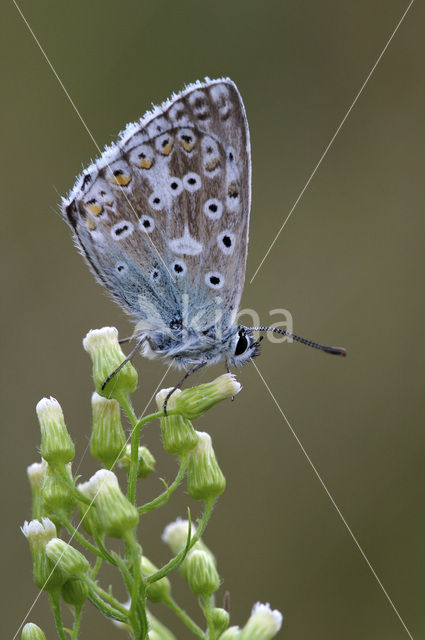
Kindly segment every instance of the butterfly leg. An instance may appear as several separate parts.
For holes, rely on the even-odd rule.
[[[180,389],[183,384],[188,377],[206,365],[207,364],[206,360],[198,363],[186,372],[182,379],[171,389],[167,395],[163,404],[164,416],[168,415],[167,414],[167,404],[172,394],[178,389]]]
[[[102,385],[102,392],[110,380],[123,368],[126,363],[130,361],[135,354],[146,339],[146,336],[143,336],[137,343],[136,345],[127,357],[120,364],[106,379]]]

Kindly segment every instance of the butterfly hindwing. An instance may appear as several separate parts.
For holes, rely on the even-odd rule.
[[[117,144],[108,149],[82,176],[63,207],[80,249],[97,277],[119,303],[150,331],[165,331],[178,317],[191,327],[192,321],[207,327],[217,322],[217,308],[224,331],[232,325],[237,313],[243,286],[247,253],[250,200],[250,157],[249,134],[243,104],[235,85],[229,80],[215,80],[193,85],[125,130]]]

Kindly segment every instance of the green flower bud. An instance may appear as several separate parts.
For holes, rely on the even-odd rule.
[[[94,503],[90,505],[82,501],[78,501],[77,504],[81,520],[81,523],[86,532],[92,536],[101,536],[102,532],[103,532],[97,509],[94,504]],[[87,498],[91,501],[93,500],[92,485],[91,487],[90,481],[78,484],[77,489]]]
[[[166,526],[161,537],[162,541],[169,546],[174,555],[176,555],[186,547],[189,530],[189,521],[179,517],[174,521]],[[200,538],[191,549],[197,549],[205,551],[213,555],[211,551],[207,547]],[[191,538],[196,534],[196,527],[192,523],[191,530]]]
[[[46,640],[46,636],[42,630],[39,626],[33,623],[26,623],[22,630],[21,636],[21,640]]]
[[[107,399],[94,392],[91,399],[93,420],[92,431],[90,441],[90,451],[93,457],[100,461],[108,468],[112,467],[123,453],[126,445],[126,437],[121,423],[120,404],[114,399]]]
[[[64,515],[68,516],[75,507],[76,501],[74,493],[67,482],[68,477],[71,484],[73,481],[70,463],[61,469],[57,469],[47,465],[41,492],[44,509],[51,517]]]
[[[41,431],[41,456],[52,466],[65,464],[73,460],[75,453],[75,449],[66,427],[62,410],[56,399],[52,398],[44,398],[37,404],[36,409]]]
[[[179,415],[167,415],[167,417],[162,418],[160,422],[162,438],[164,448],[168,453],[181,455],[193,449],[197,442],[197,437],[194,429],[190,421]],[[156,396],[156,402],[159,410],[162,411],[164,402],[171,389],[162,389]],[[182,393],[180,389],[176,389],[170,397],[167,404],[167,413],[175,408],[177,398]]]
[[[83,580],[79,579],[71,579],[66,581],[62,587],[61,592],[62,597],[65,602],[76,607],[81,607],[87,599],[89,591],[87,584]]]
[[[135,506],[131,504],[121,491],[117,478],[114,473],[105,469],[102,469],[95,473],[89,481],[89,489],[94,499],[94,503],[96,507],[100,523],[104,532],[111,537],[120,538],[124,537],[127,532],[136,527],[139,519],[139,515]]]
[[[178,517],[175,522],[168,524],[165,528],[162,535],[162,539],[170,548],[174,555],[178,554],[186,547],[189,530],[189,521]],[[200,550],[210,555],[211,559],[215,564],[215,559],[213,554],[203,542],[200,538],[194,545],[191,550]],[[187,579],[187,556],[180,566],[180,569],[184,577]],[[191,538],[196,534],[196,528],[192,523],[191,530]]]
[[[45,515],[42,500],[42,486],[47,468],[47,464],[44,460],[42,463],[34,463],[27,467],[27,475],[30,485],[32,493],[32,514],[34,519],[40,518]]]
[[[152,602],[164,602],[168,601],[171,590],[171,583],[167,577],[163,577],[155,582],[149,584],[146,592],[148,599]],[[158,571],[158,569],[144,554],[141,558],[141,572],[144,577],[150,576]]]
[[[195,499],[205,500],[220,495],[225,490],[226,484],[225,478],[218,465],[212,446],[211,437],[206,432],[196,432],[198,437],[198,444],[193,450],[190,455],[187,472],[187,486],[189,495]]]
[[[47,544],[45,548],[46,554],[50,560],[63,574],[67,578],[84,578],[90,570],[90,566],[88,560],[77,550],[64,541],[58,538],[52,538]]]
[[[229,624],[230,619],[230,615],[225,609],[221,608],[212,608],[210,615],[211,622],[217,635],[217,637],[221,637],[221,633],[226,630]]]
[[[118,330],[114,327],[105,327],[101,329],[89,331],[83,342],[84,349],[90,354],[93,364],[93,378],[96,391],[101,395],[108,398],[112,397],[119,400],[122,396],[134,392],[137,386],[138,376],[136,371],[129,361],[116,373],[103,390],[102,387],[108,377],[115,369],[121,365],[125,358],[118,341]]]
[[[217,403],[225,399],[231,398],[238,394],[242,387],[237,381],[233,374],[227,373],[220,376],[210,383],[203,384],[183,391],[175,398],[175,408],[174,413],[179,414],[188,419],[192,420],[199,417],[210,408]]]
[[[137,478],[145,478],[155,470],[155,459],[151,452],[145,446],[138,446],[138,459]],[[127,445],[124,453],[119,460],[119,465],[125,469],[128,472],[130,468],[131,454],[131,445]]]
[[[196,595],[209,596],[213,594],[220,586],[220,579],[214,562],[210,554],[200,550],[193,550],[189,552],[186,561],[186,578],[191,589]]]
[[[38,520],[26,521],[21,529],[29,543],[33,565],[33,576],[36,586],[47,591],[51,591],[59,587],[64,581],[63,577],[50,561],[46,554],[45,550],[47,543],[57,536],[56,528],[53,522],[47,518],[42,518],[41,522]]]
[[[269,603],[263,604],[257,602],[253,607],[251,615],[241,633],[240,640],[271,640],[279,631],[281,627],[283,618],[281,612],[276,609],[275,610],[271,610]]]
[[[220,637],[220,640],[239,640],[241,633],[239,626],[233,626],[226,629]]]

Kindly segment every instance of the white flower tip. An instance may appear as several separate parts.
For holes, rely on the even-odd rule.
[[[219,385],[226,394],[230,396],[234,396],[238,394],[241,390],[242,386],[237,380],[235,374],[231,373],[226,373],[218,377],[214,382]]]
[[[278,633],[281,627],[283,619],[283,615],[278,609],[272,610],[269,603],[262,603],[258,602],[254,604],[251,615],[256,618],[260,618],[270,626],[270,631],[274,634]]]
[[[49,518],[43,517],[41,522],[38,520],[25,521],[21,529],[22,532],[26,538],[34,536],[38,536],[45,533],[53,533],[56,537],[56,527],[52,521]]]
[[[229,378],[229,384],[231,384],[233,389],[233,393],[234,395],[238,394],[241,390],[242,386],[238,381],[235,375],[231,373],[227,373],[223,375]]]
[[[44,415],[48,412],[53,412],[62,414],[62,409],[59,403],[55,398],[51,397],[50,398],[44,397],[37,403],[36,408],[36,412],[38,417]]]
[[[118,405],[117,401],[114,399],[109,399],[99,395],[96,391],[92,393],[91,399],[91,403],[92,407],[103,407],[109,404],[110,406],[115,405],[113,404]]]
[[[86,484],[88,489],[93,495],[95,494],[104,487],[112,487],[114,488],[119,487],[117,476],[113,472],[106,469],[100,469],[95,473]]]
[[[42,478],[44,475],[45,470],[46,466],[46,463],[40,463],[34,462],[36,463],[33,463],[27,467],[27,475],[30,480]]]
[[[175,404],[175,401],[179,394],[181,394],[181,389],[176,389],[173,387],[168,388],[160,390],[156,395],[155,400],[156,398],[157,408],[162,411],[164,402],[168,394],[175,389],[173,393],[170,397],[167,405],[169,409],[174,408]]]
[[[180,517],[178,517],[174,522],[170,523],[165,527],[161,537],[162,541],[168,545],[172,546],[174,542],[182,540],[186,541],[188,533],[189,527],[189,520],[184,520]],[[191,532],[192,537],[196,532],[196,528],[192,523]]]
[[[118,330],[114,327],[104,327],[100,329],[93,329],[88,332],[86,336],[82,341],[84,349],[88,352],[95,348],[100,344],[104,343],[108,341],[118,341]]]
[[[204,451],[208,449],[212,446],[212,441],[211,437],[208,433],[204,432],[196,431],[196,435],[198,436],[198,441],[194,450],[200,452],[200,451]]]

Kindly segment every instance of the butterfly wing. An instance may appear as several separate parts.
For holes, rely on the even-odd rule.
[[[234,324],[243,288],[248,242],[251,176],[249,132],[243,104],[237,88],[230,79],[197,82],[145,116],[140,122],[128,125],[116,144],[105,151],[101,158],[85,171],[62,206],[73,232],[77,245],[97,278],[120,304],[139,321],[146,332],[167,332],[177,321],[198,330],[219,323],[223,332]]]

